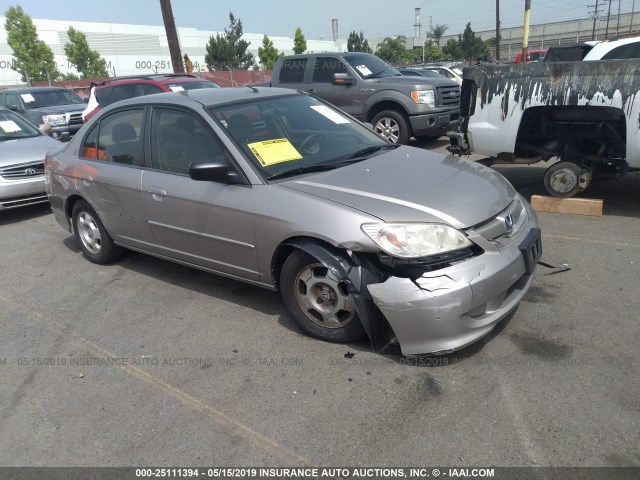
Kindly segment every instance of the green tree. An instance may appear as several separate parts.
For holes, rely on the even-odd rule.
[[[476,37],[475,33],[471,28],[471,24],[469,21],[461,37],[459,37],[459,47],[465,60],[472,61],[481,58],[489,58],[490,54],[489,49],[485,42],[480,37]]]
[[[302,54],[307,49],[307,45],[306,40],[300,27],[295,29],[294,40],[294,45],[293,50],[294,54]]]
[[[437,46],[440,47],[440,42],[446,31],[447,29],[448,31],[448,27],[449,26],[445,25],[436,24],[436,25],[431,33],[431,36],[434,40]]]
[[[260,61],[262,65],[265,70],[273,70],[273,69],[278,58],[282,57],[285,54],[282,52],[278,52],[273,43],[266,34],[264,35],[262,43],[263,46],[258,48],[258,54]]]
[[[63,48],[69,62],[73,65],[83,78],[88,78],[109,77],[106,67],[106,62],[96,50],[90,49],[85,34],[77,30],[73,27],[69,27],[67,33],[69,40]]]
[[[5,12],[5,28],[7,35],[7,43],[13,51],[13,69],[22,74],[22,81],[27,81],[27,76],[32,82],[47,81],[47,74],[51,80],[57,79],[60,75],[56,65],[53,52],[38,36],[36,28],[32,21],[31,17],[26,14],[20,6],[12,6]]]
[[[450,56],[444,53],[442,49],[437,46],[433,41],[429,40],[424,44],[424,57],[425,61],[437,61],[450,60],[451,58]]]
[[[442,48],[443,53],[448,56],[455,60],[459,60],[463,59],[463,53],[460,47],[461,36],[459,34],[458,40],[453,39],[449,39],[445,45]]]
[[[246,51],[251,43],[241,39],[243,32],[242,23],[240,19],[236,19],[234,15],[230,11],[229,16],[230,21],[229,28],[224,30],[224,35],[216,34],[216,37],[211,36],[206,47],[205,62],[209,70],[223,69],[240,70],[247,70],[254,66],[254,56]]]
[[[394,37],[387,37],[377,46],[376,54],[382,59],[390,63],[395,64],[410,63],[414,61],[414,57],[419,53],[416,51],[407,50],[406,45],[406,37],[402,36],[398,36]]]
[[[365,39],[362,30],[359,34],[354,31],[352,31],[349,35],[347,43],[347,50],[350,52],[358,52],[373,53],[373,52],[367,40]]]

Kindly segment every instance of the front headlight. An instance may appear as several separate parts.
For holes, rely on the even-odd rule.
[[[67,124],[66,117],[64,114],[57,114],[53,115],[44,115],[43,117],[43,121],[48,124],[52,126],[62,126]]]
[[[473,245],[463,233],[449,226],[436,224],[409,223],[405,224],[379,223],[363,224],[361,228],[382,250],[391,255],[403,258],[418,258],[457,250]]]
[[[430,107],[435,107],[435,97],[434,90],[417,90],[411,92],[411,98],[418,104],[425,104]]]

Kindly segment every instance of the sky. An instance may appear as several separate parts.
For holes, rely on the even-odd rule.
[[[474,31],[495,30],[496,0],[238,0],[172,0],[172,7],[177,27],[191,27],[203,30],[222,31],[229,25],[229,11],[242,20],[244,33],[263,33],[269,36],[293,37],[296,28],[300,27],[306,39],[332,39],[332,19],[338,18],[339,38],[346,39],[351,31],[363,32],[365,37],[373,39],[397,35],[414,36],[415,8],[421,8],[422,35],[426,34],[430,22],[447,26],[446,35],[462,33],[468,21]],[[51,3],[40,0],[0,0],[0,16],[11,5],[21,5],[27,14],[38,19],[84,21],[152,25],[163,25],[159,0],[57,0]],[[592,17],[595,0],[531,0],[531,23],[535,24]],[[499,0],[501,24],[504,28],[522,26],[525,0]],[[619,3],[622,14],[631,11],[634,0],[611,0],[611,14],[616,15]],[[605,0],[599,0],[601,14],[606,16],[608,4]],[[635,8],[640,11],[640,0]]]

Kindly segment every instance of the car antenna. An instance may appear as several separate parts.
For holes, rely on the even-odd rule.
[[[246,86],[249,88],[255,93],[260,93],[260,92],[256,87],[252,86]]]

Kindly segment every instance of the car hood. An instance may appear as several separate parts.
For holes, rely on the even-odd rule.
[[[442,79],[419,76],[405,76],[398,76],[374,78],[375,82],[383,85],[398,86],[404,85],[405,86],[425,86],[429,88],[438,87],[447,87],[456,86],[457,84],[451,80],[443,77]]]
[[[80,113],[86,108],[86,104],[81,104],[57,105],[56,106],[40,107],[28,111],[41,113],[43,115],[61,114],[70,113]]]
[[[39,136],[20,139],[0,141],[0,167],[36,161],[43,161],[47,152],[53,148],[62,145],[60,142],[46,135]]]
[[[404,146],[358,163],[326,172],[307,175],[279,184],[285,187],[304,192],[351,207],[389,222],[428,222],[445,223],[457,228],[468,228],[494,217],[508,206],[516,194],[512,186],[497,172],[479,164],[451,156],[446,156],[420,149]]]

